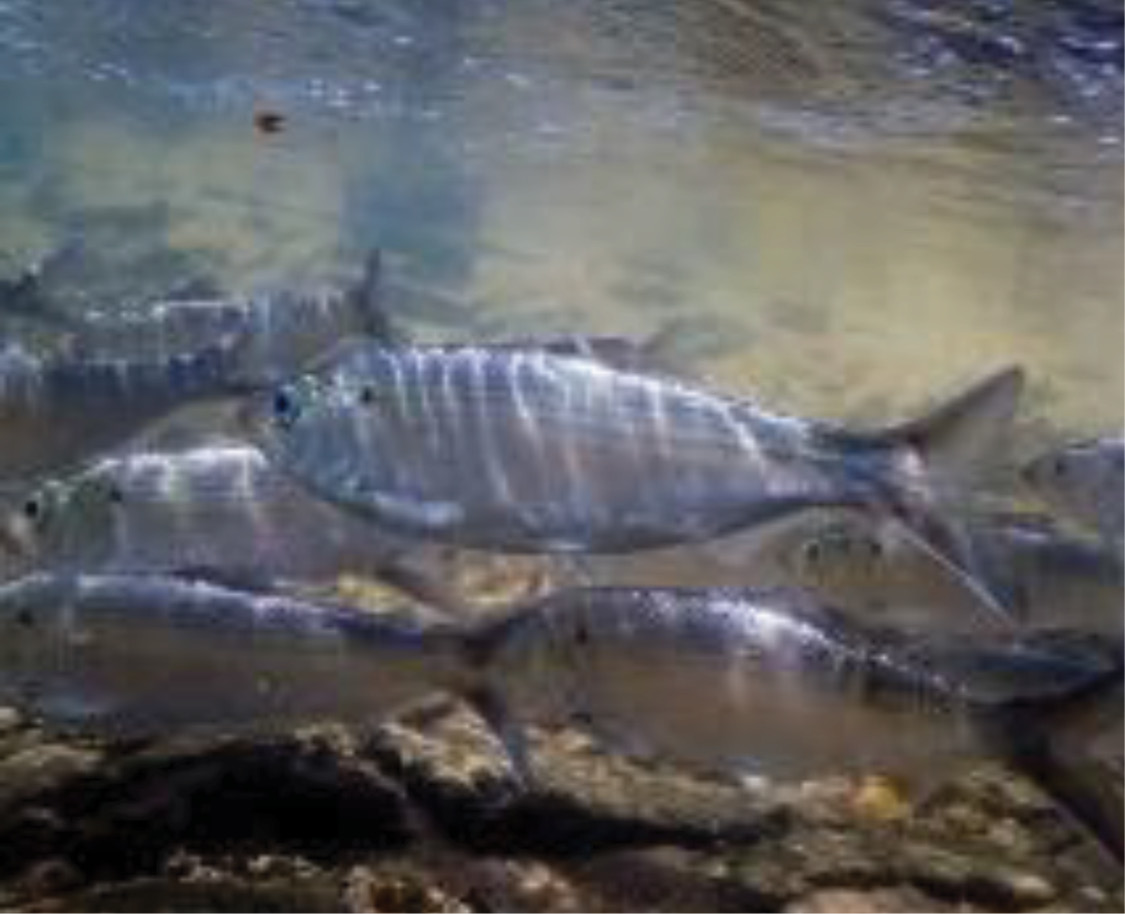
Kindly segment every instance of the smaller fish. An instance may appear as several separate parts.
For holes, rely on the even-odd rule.
[[[460,691],[470,699],[506,745],[519,773],[530,774],[526,726],[578,726],[613,750],[687,764],[710,772],[755,774],[783,780],[879,770],[921,784],[948,777],[953,763],[994,756],[1028,771],[1121,858],[1121,807],[1099,808],[1084,801],[1057,753],[1065,743],[1070,721],[1086,715],[1090,707],[1112,701],[1119,717],[1123,663],[1121,642],[1085,633],[1047,632],[1019,639],[910,635],[858,621],[800,591],[590,588],[561,591],[482,626],[470,640]]]
[[[616,587],[766,588],[802,585],[803,581],[794,572],[793,553],[822,529],[834,527],[853,513],[839,507],[809,510],[776,521],[767,526],[729,534],[696,544],[617,555],[583,556],[576,572],[590,583]],[[984,622],[1000,623],[992,614],[982,614]],[[855,511],[856,525],[864,523],[865,515]]]
[[[74,475],[39,484],[0,515],[0,542],[19,558],[25,572],[35,570],[131,573],[189,572],[245,582],[330,581],[346,571],[385,574],[429,600],[448,600],[451,595],[434,581],[428,588],[423,564],[437,562],[436,549],[423,556],[414,543],[386,533],[308,494],[272,468],[257,448],[236,443],[216,443],[181,451],[133,453],[103,458]]]
[[[35,356],[15,346],[0,352],[0,482],[45,475],[78,465],[95,454],[122,443],[142,429],[187,404],[244,394],[246,386],[232,376],[241,352],[239,338],[221,337],[208,347],[167,358],[88,360]]]
[[[440,691],[463,695],[495,726],[520,771],[530,773],[523,732],[527,725],[578,725],[613,748],[722,771],[749,771],[789,778],[857,770],[947,774],[949,762],[986,753],[1021,765],[1120,856],[1121,810],[1088,802],[1041,734],[1081,715],[1110,692],[1119,701],[1122,670],[1121,644],[1063,632],[1017,642],[905,638],[899,633],[858,624],[796,592],[587,589],[561,592],[475,626],[408,624],[350,610],[170,578],[37,574],[0,587],[0,701],[37,716],[47,728],[126,736],[168,734],[184,729],[257,730],[327,719],[370,725]]]
[[[379,300],[381,254],[374,250],[366,260],[363,277],[352,288],[299,291],[279,290],[240,298],[160,301],[128,313],[99,313],[71,320],[75,351],[82,357],[168,357],[212,344],[226,335],[237,334],[245,339],[236,368],[237,377],[246,385],[259,386],[275,383],[304,369],[343,340],[352,337],[372,337],[385,342],[393,340],[395,334]]]
[[[814,590],[824,598],[853,611],[926,628],[973,630],[983,622],[974,597],[955,576],[891,527],[875,524],[854,514],[790,539],[781,561],[791,581]],[[1014,583],[1021,621],[1031,627],[1064,625],[1114,635],[1125,630],[1125,574],[1121,557],[1091,539],[1073,536],[1045,521],[1019,516],[978,519],[969,529],[979,553],[1006,567]]]
[[[373,726],[388,714],[432,693],[448,653],[443,637],[407,623],[364,612],[319,605],[279,596],[250,594],[204,582],[154,576],[36,575],[0,586],[0,702],[36,716],[50,729],[128,736],[169,734],[184,730],[270,729],[325,719]]]
[[[1067,445],[1034,458],[1022,467],[1022,479],[1051,507],[1072,520],[1096,530],[1102,538],[1119,552],[1125,540],[1125,438],[1100,438]]]

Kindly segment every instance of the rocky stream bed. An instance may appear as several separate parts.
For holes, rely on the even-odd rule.
[[[535,743],[544,777],[533,791],[515,784],[495,743],[471,712],[446,703],[366,734],[328,725],[270,737],[198,738],[127,744],[51,737],[10,711],[0,711],[0,908],[21,910],[462,911],[702,910],[871,911],[918,910],[1123,910],[1121,874],[1106,866],[1083,837],[1031,784],[987,764],[951,781],[917,808],[884,780],[833,780],[788,787],[711,780],[605,755],[575,733],[540,734]]]

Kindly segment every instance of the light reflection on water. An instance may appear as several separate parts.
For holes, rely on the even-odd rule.
[[[646,333],[677,321],[705,373],[794,409],[870,420],[895,415],[1005,361],[1023,361],[1032,372],[1035,416],[1075,431],[1113,429],[1122,421],[1121,12],[1096,3],[857,1],[835,5],[723,0],[691,4],[624,2],[449,2],[438,5],[354,0],[202,3],[123,0],[46,3],[0,1],[0,44],[8,63],[0,77],[0,249],[8,270],[76,235],[116,253],[115,294],[146,271],[119,269],[137,249],[185,252],[227,288],[338,271],[374,243],[387,249],[392,272],[452,289],[458,299],[428,308],[406,300],[402,309],[431,337],[551,330]],[[285,113],[285,131],[267,137],[252,130],[252,111],[263,106]],[[163,278],[182,263],[166,256],[142,261]]]

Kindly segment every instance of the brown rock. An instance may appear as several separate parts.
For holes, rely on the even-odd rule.
[[[904,887],[865,890],[847,889],[843,888],[818,890],[800,898],[785,907],[785,912],[805,912],[809,914],[877,914],[908,911],[944,912],[954,909],[915,890]]]
[[[466,912],[472,910],[454,896],[435,885],[430,884],[417,874],[408,872],[386,873],[376,872],[366,867],[360,866],[352,869],[345,878],[344,899],[348,910],[354,912],[439,912]]]

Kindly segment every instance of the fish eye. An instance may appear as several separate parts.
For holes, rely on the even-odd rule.
[[[33,522],[40,520],[43,515],[44,511],[43,501],[39,495],[32,495],[23,503],[22,512],[26,519]]]
[[[814,541],[806,544],[803,550],[803,556],[806,562],[811,565],[819,564],[822,555],[823,549],[819,541]]]
[[[374,403],[376,399],[376,393],[374,388],[370,385],[364,385],[359,392],[359,402],[364,405],[370,405]]]
[[[295,422],[299,415],[300,411],[297,396],[291,387],[287,386],[279,389],[274,393],[271,406],[274,419],[281,427],[289,427]]]
[[[588,629],[584,623],[579,621],[574,630],[575,641],[578,645],[583,646],[588,644],[590,640],[590,634]]]
[[[31,610],[26,608],[20,610],[15,614],[14,621],[19,627],[31,629],[35,623],[34,615]]]
[[[1056,477],[1065,478],[1068,474],[1067,462],[1063,458],[1059,457],[1054,460],[1052,466],[1053,472]]]

